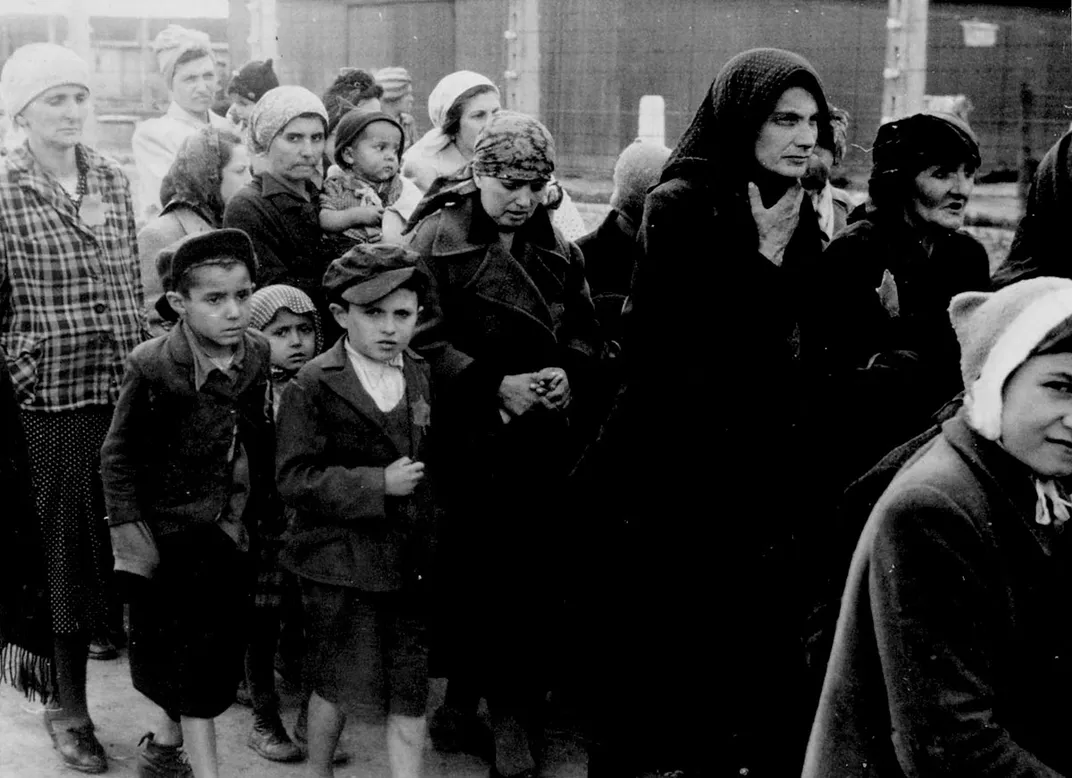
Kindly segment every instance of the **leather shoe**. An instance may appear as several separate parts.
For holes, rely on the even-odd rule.
[[[88,647],[88,656],[90,659],[106,661],[118,658],[119,652],[116,646],[109,637],[103,637],[91,641]]]
[[[291,739],[287,734],[277,714],[270,716],[259,716],[255,715],[253,728],[248,741],[248,746],[265,759],[277,762],[294,762],[303,760],[303,752]]]
[[[66,766],[77,771],[89,774],[97,774],[105,772],[108,764],[104,749],[95,736],[92,721],[73,727],[64,723],[54,709],[45,709],[44,722],[53,744]]]

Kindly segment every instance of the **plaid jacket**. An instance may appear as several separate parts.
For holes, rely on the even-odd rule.
[[[142,295],[134,218],[129,183],[119,166],[83,145],[78,148],[88,166],[87,189],[80,214],[58,183],[43,170],[24,143],[0,161],[0,346],[22,407],[54,411],[115,403],[126,357],[144,336],[140,315]]]

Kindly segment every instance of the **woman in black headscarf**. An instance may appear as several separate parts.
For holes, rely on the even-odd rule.
[[[842,488],[891,449],[929,427],[933,413],[961,390],[957,344],[947,313],[949,302],[957,292],[989,289],[989,261],[984,247],[961,229],[980,158],[977,140],[967,124],[953,115],[920,113],[882,125],[875,140],[868,201],[851,213],[848,228],[830,243],[817,270],[813,292],[816,316],[804,349],[829,379],[826,394],[828,424],[844,444],[842,462],[834,465]],[[859,424],[859,418],[869,418],[866,431]]]
[[[627,376],[623,393],[585,467],[600,500],[614,502],[621,525],[599,534],[607,591],[597,591],[593,613],[605,650],[596,652],[599,671],[606,679],[596,726],[601,732],[591,757],[590,776],[629,776],[653,769],[681,769],[688,776],[735,774],[786,776],[798,772],[809,724],[795,594],[801,585],[794,561],[792,524],[805,514],[806,457],[799,432],[802,374],[798,348],[804,300],[799,289],[824,244],[818,222],[800,183],[815,144],[830,133],[826,99],[817,73],[800,55],[775,49],[756,49],[737,55],[723,67],[647,201],[639,236],[643,250],[634,275],[623,347]]]

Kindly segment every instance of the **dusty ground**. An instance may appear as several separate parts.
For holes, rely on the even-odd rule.
[[[125,653],[119,660],[89,663],[89,701],[98,736],[110,759],[109,776],[134,777],[137,741],[148,729],[154,707],[132,688]],[[42,706],[29,702],[6,684],[0,687],[0,777],[5,778],[46,778],[50,776],[73,776],[78,774],[62,767],[42,724]],[[246,746],[251,720],[250,709],[235,704],[217,722],[218,746],[221,759],[221,775],[227,778],[294,778],[305,775],[302,764],[281,765],[264,760]],[[336,768],[336,778],[389,778],[389,770],[381,727],[350,722],[344,734],[344,744],[355,757],[348,765]],[[583,778],[586,774],[584,751],[570,727],[551,721],[546,778]],[[488,765],[476,757],[461,755],[441,755],[428,748],[424,770],[426,778],[483,778],[488,775]],[[290,731],[298,713],[296,696],[284,695],[283,720]],[[431,706],[435,706],[442,697],[443,682],[433,682]]]

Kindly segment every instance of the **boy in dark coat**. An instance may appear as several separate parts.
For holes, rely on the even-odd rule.
[[[308,712],[309,763],[314,776],[332,776],[332,757],[348,712],[370,707],[388,710],[387,741],[393,776],[415,778],[420,774],[427,698],[427,662],[423,585],[435,537],[435,501],[425,462],[429,454],[431,395],[428,365],[406,349],[416,324],[426,278],[417,269],[413,252],[387,244],[360,244],[331,264],[323,282],[335,320],[346,332],[330,350],[306,365],[284,392],[279,414],[278,486],[284,499],[296,512],[292,537],[281,560],[300,577],[310,646],[307,676],[313,691]]]
[[[133,685],[166,713],[139,756],[139,774],[184,774],[181,747],[184,743],[198,775],[217,775],[214,718],[230,707],[241,672],[245,644],[244,625],[252,583],[250,548],[256,546],[256,517],[275,512],[272,474],[273,426],[269,378],[270,348],[262,335],[247,331],[256,264],[250,239],[237,229],[195,234],[161,251],[156,262],[168,301],[181,319],[169,333],[136,347],[128,361],[118,404],[101,453],[102,475],[117,571],[145,579],[132,595],[130,660]]]

